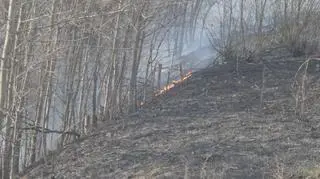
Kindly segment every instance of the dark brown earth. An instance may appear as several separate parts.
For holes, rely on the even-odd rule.
[[[108,122],[100,125],[101,129],[75,143],[69,145],[45,165],[40,165],[28,172],[29,178],[49,178],[54,175],[56,179],[99,178],[211,178],[239,179],[286,178],[299,178],[299,169],[313,167],[320,163],[319,94],[319,77],[313,64],[310,64],[306,86],[306,110],[302,119],[295,114],[295,97],[300,83],[294,85],[296,73],[300,65],[304,62],[305,58],[292,58],[286,55],[279,57],[276,52],[263,55],[259,63],[248,64],[243,62],[239,64],[239,69],[237,73],[235,63],[220,65],[197,72],[186,82],[145,105],[139,112],[126,117],[121,120]],[[265,85],[262,110],[260,106],[263,66],[265,66]]]

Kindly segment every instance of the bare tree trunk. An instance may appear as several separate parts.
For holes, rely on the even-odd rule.
[[[264,99],[265,83],[266,81],[265,76],[265,72],[266,68],[264,64],[263,66],[262,73],[262,77],[261,81],[262,79],[262,84],[260,92],[260,112],[264,111],[263,110],[264,104]]]
[[[182,8],[182,17],[181,22],[179,35],[180,35],[179,41],[178,52],[178,56],[175,58],[180,58],[182,54],[184,47],[185,30],[186,32],[185,28],[186,24],[186,16],[188,4],[189,3],[185,2],[183,7]]]
[[[95,129],[97,126],[97,119],[98,121],[97,116],[97,93],[98,85],[97,87],[98,82],[98,78],[97,63],[93,73],[93,88],[92,105],[92,125]]]
[[[167,81],[166,84],[168,85],[170,82],[170,77],[173,66],[175,60],[181,56],[180,52],[182,53],[182,51],[180,51],[179,47],[179,42],[180,44],[179,37],[182,38],[179,36],[179,32],[177,27],[176,32],[174,32],[176,39],[175,37],[174,43],[174,47],[172,56],[171,61],[170,67],[168,71]]]
[[[2,157],[4,161],[2,167],[2,178],[5,179],[9,178],[9,171],[11,152],[10,137],[11,130],[10,129],[11,125],[11,121],[6,114],[2,112],[5,111],[5,110],[8,104],[6,104],[8,94],[8,90],[12,90],[13,89],[8,89],[8,82],[7,84],[8,76],[8,70],[7,66],[9,61],[12,42],[14,41],[13,31],[14,29],[14,13],[16,1],[15,0],[9,0],[8,11],[6,27],[5,36],[5,41],[3,47],[0,64],[0,109],[1,107],[0,117],[1,121],[5,121],[3,123],[5,126],[5,130],[6,132],[4,150],[3,155]]]
[[[137,31],[135,37],[135,41],[133,55],[133,62],[132,66],[130,83],[129,98],[129,113],[135,112],[137,108],[136,98],[137,82],[137,78],[139,63],[139,52],[140,48],[142,48],[141,44],[142,32],[141,28],[142,24],[141,20],[142,18],[140,14],[137,19],[138,19],[136,25],[137,23],[137,28],[136,26]]]
[[[123,103],[124,105],[122,98],[124,78],[125,78],[125,73],[127,69],[127,51],[125,50],[122,58],[121,69],[119,75],[119,90],[118,95],[119,107],[120,113],[123,113],[122,108]],[[132,32],[131,33],[132,29],[130,26],[128,26],[126,31],[123,44],[123,48],[125,49],[129,47],[130,45],[130,41],[129,36]]]
[[[231,47],[232,45],[232,41],[231,36],[232,30],[233,20],[232,16],[233,18],[233,0],[229,0],[230,4],[229,5],[229,12],[228,27],[228,33],[227,40],[228,38],[227,47],[229,48],[233,48]]]
[[[184,76],[183,72],[183,68],[182,63],[179,63],[179,66],[180,78],[182,80]]]
[[[288,23],[288,0],[284,0],[284,23]]]
[[[242,52],[242,57],[243,55],[246,59],[246,55],[245,52],[246,54],[245,50],[246,52],[245,36],[244,18],[244,1],[246,0],[241,0],[240,5],[240,24],[241,28],[240,26],[241,32],[242,50],[241,54]]]
[[[265,8],[267,0],[255,0],[256,2],[256,12],[257,34],[259,39],[258,42],[257,46],[258,50],[261,50],[263,41],[262,38],[263,40],[262,34],[263,36],[262,32],[264,16],[265,12]]]
[[[146,68],[145,76],[144,80],[144,84],[143,99],[143,103],[147,102],[146,101],[147,95],[148,81],[149,73],[149,69],[151,65],[151,62],[148,60]]]
[[[88,45],[86,45],[84,55],[84,62],[83,68],[81,72],[81,74],[82,74],[80,79],[81,85],[81,91],[78,108],[78,116],[80,120],[80,133],[86,133],[86,115],[84,108],[85,99],[86,89],[86,85],[85,80],[86,82],[86,75],[89,73],[87,72],[88,66],[88,53],[89,49]],[[89,120],[88,122],[90,122]]]
[[[72,44],[69,49],[68,53],[67,62],[69,63],[67,70],[66,96],[67,100],[66,101],[66,105],[64,115],[64,121],[63,131],[69,131],[74,129],[75,125],[75,115],[74,111],[75,105],[75,98],[78,93],[79,87],[79,83],[76,83],[76,73],[77,67],[79,63],[77,60],[73,60],[77,57],[75,54],[79,53],[77,46],[76,40],[77,38],[77,28],[74,26],[71,27],[73,28],[69,31],[72,32],[71,39],[72,39],[71,44]],[[71,141],[73,136],[72,136],[65,133],[62,136],[62,144],[66,143]]]
[[[158,74],[158,78],[157,83],[158,81],[157,89],[160,90],[161,88],[161,80],[162,68],[162,64],[159,64]]]
[[[112,56],[111,60],[112,64],[111,74],[113,78],[112,79],[112,84],[108,84],[111,85],[112,93],[109,104],[108,109],[109,107],[109,114],[108,118],[111,120],[114,119],[115,115],[115,114],[119,114],[119,110],[118,105],[116,100],[118,91],[119,79],[118,80],[119,68],[119,63],[117,59],[118,57],[119,38],[120,28],[120,22],[122,13],[120,11],[117,16],[116,21],[114,33],[114,37],[112,45]],[[120,0],[118,6],[119,11],[122,7],[122,0]]]
[[[43,116],[42,129],[47,128],[49,128],[48,127],[50,112],[52,98],[53,78],[53,73],[55,72],[56,60],[56,56],[52,55],[53,56],[49,56],[48,67],[47,71],[48,75],[47,74],[48,77],[46,82],[47,84],[46,85],[44,101]],[[51,7],[52,15],[51,13],[50,22],[51,26],[50,27],[50,37],[49,37],[52,42],[50,42],[49,49],[49,53],[52,54],[55,52],[58,38],[58,29],[56,29],[56,34],[54,34],[55,12],[56,12],[57,0],[53,0]],[[44,133],[44,130],[42,130],[42,145],[43,155],[46,160],[47,150],[47,134]]]
[[[51,9],[52,13],[50,17],[50,24],[48,41],[46,45],[46,54],[48,54],[49,59],[47,60],[45,64],[42,64],[41,71],[40,86],[41,84],[40,91],[40,92],[38,100],[36,120],[34,124],[35,127],[39,127],[41,123],[42,125],[42,129],[43,129],[47,127],[48,122],[48,118],[45,117],[50,115],[48,109],[49,111],[51,101],[51,97],[49,95],[50,91],[52,87],[51,82],[52,84],[52,73],[54,72],[55,66],[55,60],[53,56],[52,58],[50,54],[54,52],[54,51],[56,40],[51,41],[53,39],[54,35],[54,22],[55,24],[54,18],[56,7],[57,0],[53,0],[52,4],[51,5]],[[44,134],[43,131],[40,134],[39,131],[34,131],[33,137],[32,138],[31,161],[31,163],[35,161],[36,160],[37,152],[39,157],[40,155],[41,157],[41,151],[44,151],[43,155],[45,155],[46,141],[46,134]],[[40,145],[41,145],[39,149],[42,147],[43,150],[37,150],[37,146],[36,146],[38,135],[42,134],[41,135],[41,141]]]
[[[29,133],[25,132],[24,135],[25,140],[23,148],[24,150],[24,157],[22,162],[22,171],[27,165],[27,157],[30,153],[30,147],[29,147],[31,139],[32,139],[32,135],[29,135]],[[28,68],[28,64],[31,58],[30,57],[33,51],[33,44],[31,43],[26,43],[25,48],[24,59],[24,63],[22,68],[21,71],[26,70]],[[35,35],[34,25],[35,25],[33,21],[29,21],[31,22],[28,25],[28,29],[26,38],[30,38]],[[36,13],[35,2],[37,0],[32,0],[32,2],[29,7],[29,8],[24,11],[30,11],[30,18],[33,19]],[[25,91],[28,87],[29,89],[29,83],[30,79],[29,78],[30,73],[28,70],[25,75],[22,87],[23,91]],[[24,123],[27,123],[28,117],[27,115],[28,113],[26,109],[22,110],[24,111],[23,117],[21,117],[21,120],[24,119]],[[21,103],[20,110],[27,102],[27,97],[23,96],[20,105]],[[18,128],[20,127],[19,125]]]
[[[15,178],[19,171],[18,165],[19,167],[20,147],[21,133],[22,131],[20,130],[22,122],[21,114],[23,102],[23,100],[20,101],[19,98],[24,98],[18,95],[20,93],[15,91],[24,91],[23,84],[25,82],[19,82],[16,77],[18,75],[23,72],[23,67],[24,61],[21,60],[19,63],[12,60],[11,64],[11,68],[10,73],[11,71],[10,84],[10,88],[12,88],[11,93],[9,96],[10,101],[8,101],[8,103],[14,111],[11,112],[13,116],[12,120],[13,122],[11,150],[10,169],[10,178],[13,179]],[[24,8],[22,4],[18,4],[20,5],[18,17],[16,28],[15,38],[13,48],[14,50],[12,55],[13,59],[17,59],[16,53],[17,49],[22,51],[18,46],[21,41],[20,39],[19,41],[19,36],[21,28],[21,20],[23,13]]]
[[[156,74],[157,64],[154,64],[154,65],[151,77],[152,81],[151,84],[152,96],[155,91],[155,87],[156,83],[155,84],[156,80]]]
[[[93,86],[92,103],[92,125],[95,129],[97,127],[97,123],[98,119],[97,114],[97,99],[98,81],[98,70],[100,62],[100,56],[101,50],[98,48],[97,47],[96,54],[94,62],[93,77]],[[101,44],[102,39],[101,35],[99,35],[97,44],[99,47],[102,43]],[[101,20],[101,25],[103,22],[103,20]]]

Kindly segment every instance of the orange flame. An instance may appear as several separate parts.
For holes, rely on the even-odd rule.
[[[177,85],[181,83],[186,80],[192,76],[192,72],[191,71],[189,72],[180,79],[178,80],[173,80],[172,83],[167,85],[163,87],[164,88],[160,90],[154,95],[157,96],[158,96],[165,93],[176,86]]]

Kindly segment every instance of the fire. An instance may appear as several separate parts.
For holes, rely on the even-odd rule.
[[[165,93],[176,86],[177,85],[181,83],[186,80],[192,76],[192,72],[191,71],[189,72],[180,79],[178,80],[173,80],[172,83],[167,85],[163,87],[164,88],[160,90],[154,95],[157,96],[158,96]]]

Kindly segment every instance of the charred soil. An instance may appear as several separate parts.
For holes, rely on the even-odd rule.
[[[296,99],[299,92],[299,74],[298,69],[306,58],[294,58],[287,56],[280,57],[271,53],[262,56],[259,63],[248,64],[244,62],[219,65],[196,72],[186,81],[146,104],[136,113],[117,121],[105,122],[94,134],[67,146],[47,164],[38,165],[28,172],[29,178],[49,178],[54,175],[56,179],[87,178],[205,178],[247,179],[270,178],[296,178],[303,177],[299,170],[313,167],[320,163],[320,129],[318,124],[320,120],[319,109],[319,74],[313,64],[309,64],[305,86],[305,94],[303,119],[297,115]]]

